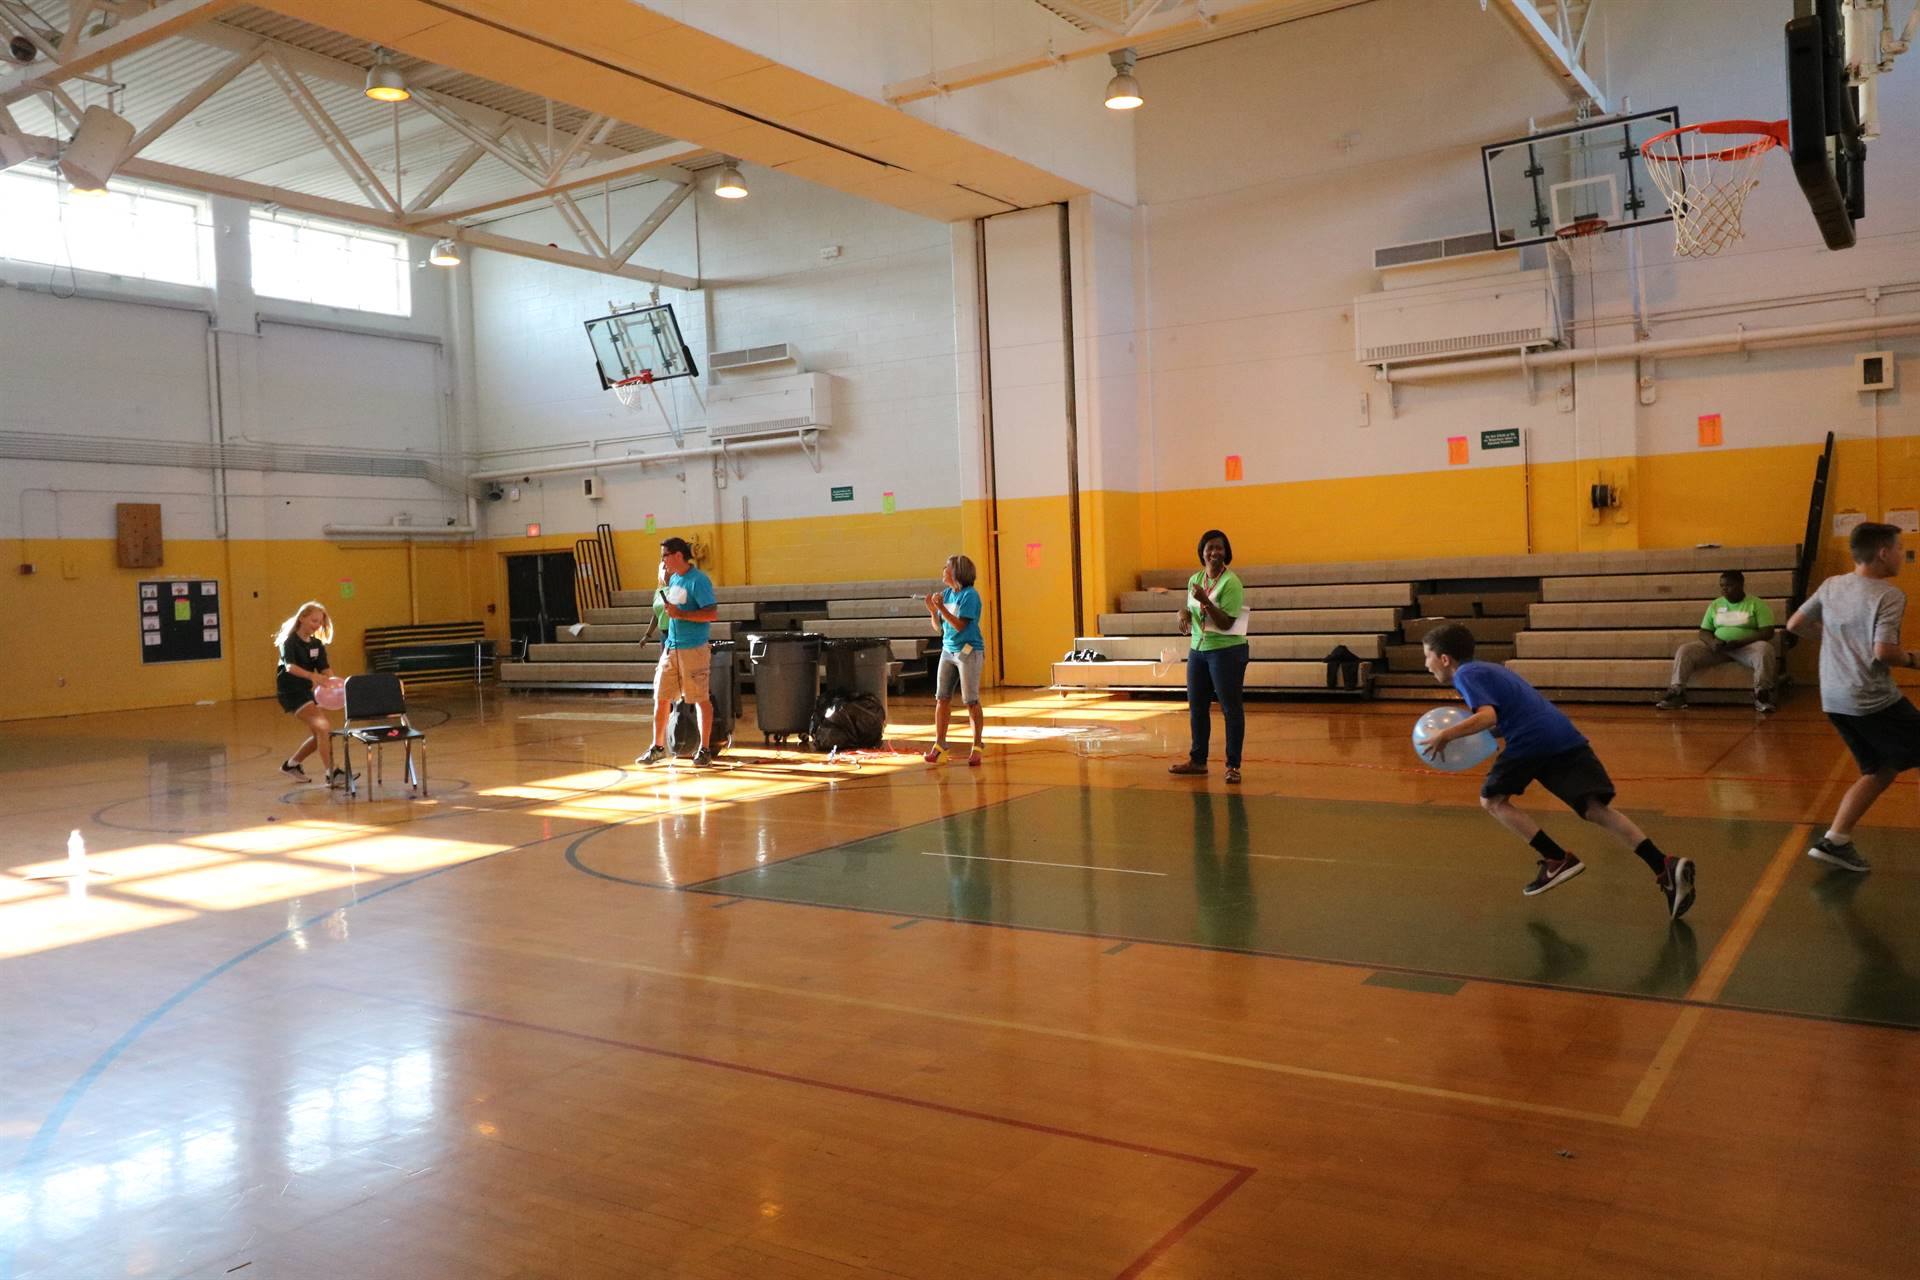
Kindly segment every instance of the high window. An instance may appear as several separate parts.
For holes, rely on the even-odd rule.
[[[116,179],[103,194],[80,193],[51,173],[29,165],[0,172],[0,257],[121,277],[211,288],[215,281],[214,242],[209,203],[205,198]]]
[[[257,295],[399,316],[410,315],[411,262],[405,237],[274,212],[256,211],[250,216],[252,287]]]

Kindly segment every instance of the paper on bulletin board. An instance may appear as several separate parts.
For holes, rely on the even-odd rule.
[[[1884,521],[1906,532],[1920,532],[1920,509],[1910,508],[1896,508],[1887,510]]]
[[[185,598],[174,601],[174,620],[183,622],[192,620],[192,607],[190,601]]]
[[[1833,537],[1847,537],[1860,525],[1865,522],[1865,515],[1856,511],[1837,512],[1832,519]]]
[[[1448,465],[1466,465],[1469,460],[1468,439],[1464,436],[1447,437]]]

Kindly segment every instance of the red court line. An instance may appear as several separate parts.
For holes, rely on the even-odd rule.
[[[1116,1280],[1130,1280],[1141,1275],[1258,1171],[1253,1167],[1203,1156],[1012,1117],[1003,1116],[849,1084],[825,1080],[522,1020],[507,1016],[331,984],[317,984],[369,999],[379,999],[498,1025],[539,1032],[668,1059],[950,1115],[1230,1172],[1232,1177],[1124,1269]]]

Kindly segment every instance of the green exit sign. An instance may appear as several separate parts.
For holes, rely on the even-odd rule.
[[[833,486],[831,490],[831,502],[843,502],[852,501],[854,497],[853,485]]]
[[[1480,432],[1480,448],[1484,450],[1518,447],[1520,443],[1520,431],[1516,427],[1506,429],[1489,430]]]

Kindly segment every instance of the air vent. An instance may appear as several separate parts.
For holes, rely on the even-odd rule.
[[[1481,254],[1502,251],[1504,247],[1494,233],[1487,231],[1452,236],[1412,243],[1379,247],[1374,252],[1374,263],[1376,270],[1435,262]]]
[[[799,357],[797,350],[789,343],[772,344],[732,350],[711,352],[708,365],[715,371],[734,370],[748,367],[784,363],[798,363]]]

